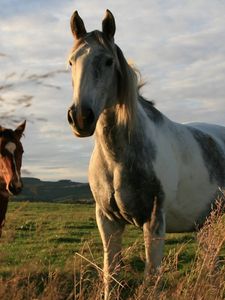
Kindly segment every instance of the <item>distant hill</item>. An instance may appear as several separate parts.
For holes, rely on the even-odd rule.
[[[69,180],[61,180],[56,182],[46,181],[42,181],[36,178],[32,178],[24,177],[23,180],[24,187],[21,194],[12,198],[16,201],[43,201],[50,202],[73,203],[92,203],[93,199],[91,191],[88,183],[83,183],[73,182]]]

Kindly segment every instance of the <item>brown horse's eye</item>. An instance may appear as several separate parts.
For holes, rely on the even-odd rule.
[[[112,58],[108,58],[105,63],[105,65],[109,67],[112,66],[113,63],[113,59]]]
[[[72,63],[69,59],[69,65],[72,66]]]

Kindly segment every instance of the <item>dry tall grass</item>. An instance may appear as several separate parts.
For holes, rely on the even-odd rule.
[[[143,278],[138,278],[133,269],[127,264],[123,267],[121,271],[124,281],[115,281],[115,286],[112,299],[145,300],[212,300],[220,300],[225,299],[225,266],[224,262],[225,248],[225,218],[223,211],[222,203],[225,199],[224,195],[218,200],[216,209],[211,214],[200,231],[197,234],[198,247],[195,258],[189,270],[182,274],[178,269],[179,258],[181,253],[185,252],[185,244],[175,251],[171,251],[165,258],[157,275],[152,276],[147,282],[142,282]],[[29,266],[28,267],[16,272],[9,278],[0,280],[0,299],[5,300],[11,299],[16,300],[93,300],[101,299],[103,291],[103,275],[100,266],[101,262],[94,259],[91,251],[91,247],[89,243],[85,243],[80,253],[74,255],[73,266],[70,265],[66,266],[64,272],[52,270],[50,265],[48,272],[44,273],[38,265],[35,270],[33,266],[31,274]],[[131,248],[124,250],[125,263],[133,254],[137,250],[139,243],[135,243]]]

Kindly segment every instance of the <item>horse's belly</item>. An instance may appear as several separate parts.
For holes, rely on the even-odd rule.
[[[165,203],[166,221],[166,232],[186,232],[193,231],[203,224],[211,209],[211,203],[215,200],[218,189],[216,185],[210,184],[202,189],[199,186],[199,190],[193,188],[192,192],[183,190],[178,192],[176,198],[170,200],[166,199]]]

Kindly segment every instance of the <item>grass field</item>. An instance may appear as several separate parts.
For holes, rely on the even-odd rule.
[[[95,220],[94,205],[75,204],[23,203],[10,202],[7,220],[0,243],[0,300],[50,299],[54,300],[65,299],[99,299],[102,291],[102,246]],[[200,233],[170,234],[166,235],[165,259],[159,274],[152,277],[148,283],[143,283],[144,257],[144,251],[142,231],[132,226],[128,226],[124,235],[123,255],[124,259],[124,266],[119,277],[120,285],[116,286],[114,299],[221,299],[225,299],[225,268],[224,264],[225,254],[224,244],[225,240],[225,222],[221,215],[215,213]],[[119,290],[121,285],[125,286],[118,297]]]

